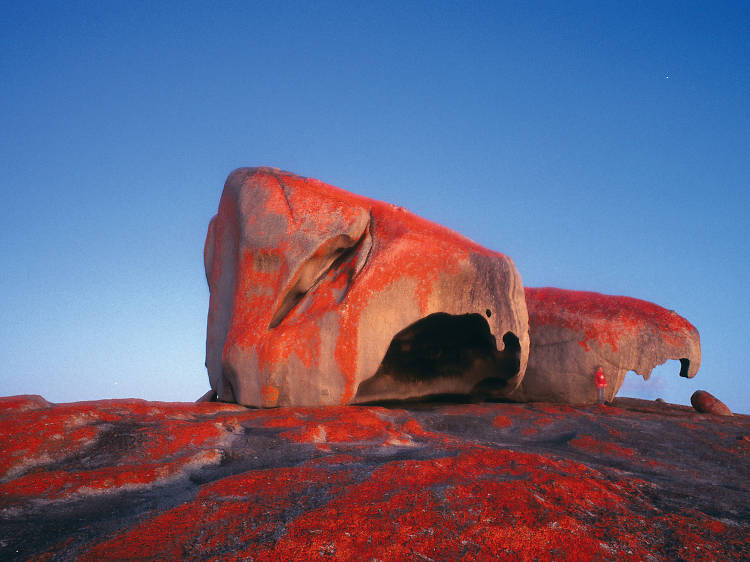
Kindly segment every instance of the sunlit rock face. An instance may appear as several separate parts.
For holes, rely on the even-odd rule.
[[[358,196],[315,180],[268,168],[243,168],[231,173],[226,183],[217,214],[211,221],[204,251],[206,272],[210,291],[206,360],[211,386],[221,400],[256,406],[330,405],[379,400],[417,398],[440,394],[480,394],[485,397],[506,398],[522,381],[529,352],[528,317],[521,279],[510,258],[484,248],[458,234],[393,205]]]
[[[691,378],[697,373],[701,360],[700,338],[697,329],[680,315],[652,303],[633,298],[551,288],[527,288],[525,289],[529,318],[531,346],[528,366],[524,379],[512,396],[513,400],[579,403],[591,403],[597,401],[597,391],[593,376],[599,366],[603,368],[607,381],[605,396],[607,400],[612,400],[622,385],[627,372],[631,370],[648,379],[654,367],[671,359],[680,361],[680,376]]]

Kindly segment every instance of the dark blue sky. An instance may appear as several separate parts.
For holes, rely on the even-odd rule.
[[[0,11],[0,152],[2,201],[0,293],[2,297],[0,395],[35,392],[55,401],[131,396],[167,400],[192,400],[209,388],[203,364],[207,293],[201,255],[207,223],[216,210],[224,178],[234,168],[247,165],[273,165],[406,207],[513,257],[527,285],[593,290],[647,299],[685,315],[701,331],[704,363],[695,380],[679,379],[677,364],[667,363],[648,383],[628,382],[622,393],[685,403],[696,388],[711,390],[733,409],[750,413],[750,389],[746,373],[750,221],[750,4],[669,2],[481,3],[255,3],[122,2],[4,3]]]

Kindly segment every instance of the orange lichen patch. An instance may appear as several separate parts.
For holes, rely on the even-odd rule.
[[[446,443],[455,442],[456,439],[446,434],[425,430],[419,422],[415,419],[408,419],[403,424],[403,429],[410,435],[415,437],[427,439],[446,444]]]
[[[194,422],[179,420],[163,420],[157,428],[152,425],[145,425],[138,430],[142,437],[138,449],[131,454],[138,457],[144,456],[154,460],[167,459],[182,451],[211,446],[216,446],[226,434],[224,427],[218,423]]]
[[[0,478],[7,478],[33,468],[61,460],[94,445],[102,431],[113,424],[124,421],[142,422],[142,448],[129,452],[136,456],[146,453],[154,460],[165,458],[188,447],[206,445],[211,439],[215,445],[225,432],[215,426],[196,421],[222,412],[244,410],[242,406],[205,403],[198,404],[149,402],[141,400],[108,400],[43,406],[39,400],[32,400],[38,407],[30,409],[26,400],[3,400],[4,408],[0,409],[0,448],[4,453],[0,458]],[[29,426],[36,429],[32,432],[28,431]]]
[[[24,531],[23,541],[33,546],[18,556],[31,560],[51,556],[84,559],[244,559],[267,560],[310,559],[492,559],[549,560],[747,559],[750,548],[743,512],[747,491],[742,461],[731,447],[746,446],[750,417],[738,415],[728,420],[690,418],[696,427],[685,431],[680,417],[625,409],[575,408],[565,416],[544,405],[483,404],[472,417],[472,405],[463,406],[465,419],[442,414],[443,406],[412,410],[369,407],[350,407],[233,411],[188,404],[159,416],[160,405],[147,408],[107,403],[97,413],[69,405],[68,412],[76,420],[69,432],[90,430],[98,424],[130,445],[120,448],[102,437],[49,468],[40,466],[0,484],[0,508],[18,529],[28,508],[59,500],[70,513],[67,531],[39,511],[40,527]],[[111,517],[108,500],[96,496],[138,489],[140,498],[160,498],[126,514],[119,532],[96,520]],[[310,451],[280,434],[320,428],[342,440],[329,448],[332,452]],[[552,418],[556,436],[579,433],[568,448],[558,445],[550,456],[546,439],[518,437],[524,428],[548,430],[534,421]],[[383,449],[389,435],[408,434],[420,447],[397,452],[413,459],[397,460]],[[260,459],[254,443],[263,443],[267,465],[238,475],[218,477],[243,465],[256,467]],[[669,439],[668,448],[644,442],[644,432]],[[225,451],[232,462],[195,474],[205,464],[217,463]],[[225,427],[242,428],[242,439],[223,439]],[[176,439],[164,441],[165,455],[149,458],[168,433]],[[142,454],[139,462],[125,462],[125,452]],[[715,483],[716,502],[707,488],[706,473]],[[80,423],[116,415],[122,415],[119,421]],[[690,496],[684,493],[685,484],[698,482]],[[567,454],[586,459],[585,463],[565,459]],[[704,454],[687,454],[697,447],[705,449]],[[443,428],[447,433],[431,433],[430,428]],[[211,476],[219,479],[199,485]],[[640,471],[643,479],[630,477]]]
[[[657,330],[665,340],[678,342],[677,334],[696,331],[694,326],[673,311],[665,309],[652,303],[628,297],[613,296],[592,292],[563,290],[554,288],[525,288],[531,333],[533,338],[534,328],[552,324],[583,334],[583,338],[579,343],[587,348],[589,343],[594,342],[601,346],[608,344],[613,351],[618,352],[618,343],[622,338],[634,336],[642,329]]]
[[[494,418],[492,424],[493,426],[501,428],[506,428],[512,426],[512,420],[507,416],[503,415],[499,415]]]
[[[750,435],[746,435],[736,439],[734,446],[727,447],[727,451],[733,455],[739,458],[750,457]]]
[[[414,438],[444,442],[452,441],[449,436],[425,430],[416,419],[406,416],[406,412],[376,407],[350,406],[332,406],[323,408],[300,408],[258,412],[250,423],[261,427],[287,429],[279,435],[294,442],[315,444],[336,443],[351,446],[373,445],[414,446]]]
[[[535,419],[538,417],[533,408],[534,404],[503,403],[505,404],[500,404],[492,405],[491,409],[489,409],[487,413],[504,415],[515,421],[525,421]],[[470,411],[469,409],[466,413],[468,415]]]
[[[477,546],[478,551],[486,554],[505,552],[522,554],[521,559],[556,560],[563,551],[568,559],[596,559],[604,555],[601,542],[590,530],[591,526],[586,524],[583,515],[586,511],[602,511],[619,498],[614,493],[612,498],[604,496],[591,497],[587,494],[578,496],[571,493],[570,485],[578,483],[570,476],[559,476],[554,483],[531,484],[524,481],[499,482],[485,481],[476,484],[453,486],[445,494],[456,510],[467,515],[457,538]],[[552,492],[563,502],[556,505]],[[604,501],[606,505],[597,505],[596,500]],[[551,510],[552,506],[565,506],[560,509]]]
[[[177,559],[194,558],[207,559],[229,551],[239,559],[239,548],[254,543],[260,551],[270,551],[268,542],[276,530],[283,529],[283,516],[292,510],[303,509],[307,504],[306,495],[335,485],[340,487],[348,483],[348,473],[344,471],[333,472],[309,467],[252,471],[205,485],[195,500],[147,519],[138,525],[91,548],[81,559],[86,560],[117,559]]]
[[[58,411],[85,416],[94,417],[101,421],[119,421],[125,419],[159,420],[166,416],[177,419],[196,419],[203,418],[229,411],[248,411],[242,405],[213,402],[189,403],[181,402],[167,402],[149,401],[138,399],[114,399],[62,404],[57,404],[52,407]]]
[[[306,419],[301,426],[291,431],[282,433],[281,436],[294,441],[306,443],[319,443],[323,442],[338,443],[384,442],[394,444],[411,444],[411,438],[397,423],[387,417],[387,413],[381,409],[354,407],[336,407],[332,413],[327,409],[319,409],[316,415]]]
[[[0,413],[4,410],[12,410],[16,412],[20,412],[29,410],[33,410],[50,407],[51,404],[42,397],[38,395],[15,395],[17,396],[0,397]]]
[[[685,509],[679,514],[658,515],[654,519],[653,523],[657,528],[666,529],[671,533],[676,545],[672,555],[673,559],[708,561],[738,559],[747,559],[746,556],[733,556],[725,554],[731,550],[738,552],[746,552],[750,546],[750,539],[747,533],[735,528],[734,529],[698,511],[690,509]]]
[[[625,438],[625,433],[621,430],[615,429],[614,427],[610,427],[604,424],[604,428],[607,432],[609,436],[618,441],[623,441]]]
[[[281,490],[294,489],[294,487],[302,487],[306,484],[316,482],[325,482],[329,483],[345,481],[348,473],[340,471],[332,471],[316,467],[298,467],[290,468],[256,470],[225,478],[203,486],[195,501],[205,500],[211,498],[251,497],[263,495],[271,495],[274,490]]]
[[[586,416],[586,413],[572,407],[564,405],[537,403],[527,404],[510,404],[494,405],[487,413],[503,412],[493,419],[493,426],[502,428],[509,427],[514,423],[526,425],[522,430],[522,434],[531,435],[538,432],[538,428],[533,428],[531,424],[540,426],[547,425],[576,416]]]
[[[99,558],[178,558],[278,560],[331,558],[339,560],[366,559],[502,559],[570,560],[593,559],[641,560],[673,552],[688,560],[720,557],[743,550],[742,535],[703,513],[687,510],[678,515],[663,515],[644,504],[642,490],[650,485],[634,478],[614,481],[580,464],[520,452],[473,449],[454,456],[422,461],[390,461],[359,482],[351,472],[302,467],[253,471],[204,485],[194,501],[148,518],[136,526],[92,547],[81,559],[92,560]]]
[[[262,427],[268,427],[291,428],[296,427],[300,424],[302,420],[308,419],[311,414],[308,409],[299,408],[294,410],[285,409],[281,409],[273,411],[261,411],[257,412],[257,416],[254,416],[254,421]]]
[[[14,497],[25,496],[32,496],[38,499],[56,500],[68,498],[77,494],[85,493],[89,494],[139,488],[156,484],[183,474],[186,468],[194,467],[217,463],[221,460],[221,453],[216,450],[208,450],[167,463],[150,463],[135,465],[121,465],[99,469],[83,470],[74,472],[66,471],[33,471],[21,477],[0,485],[0,496],[8,500]]]
[[[90,424],[112,419],[112,417],[85,407],[79,409],[61,406],[50,406],[45,408],[17,410],[7,409],[0,411],[0,422],[2,429],[0,436],[0,448],[3,452],[0,462],[0,478],[7,477],[34,466],[70,455],[71,451],[83,448],[93,442],[99,430]],[[35,431],[29,432],[28,427],[34,427]]]
[[[590,436],[582,435],[584,436],[579,436],[569,441],[570,445],[585,451],[598,454],[602,454],[618,456],[630,457],[635,454],[635,450],[629,448],[621,447],[613,443],[609,443],[597,440]]]
[[[276,405],[278,400],[279,393],[279,389],[275,386],[267,384],[262,386],[261,391],[261,396],[262,402],[264,407],[272,407]]]
[[[130,560],[144,560],[148,559],[179,560],[189,558],[205,558],[211,553],[206,548],[207,544],[214,543],[214,548],[221,544],[228,546],[232,544],[231,532],[241,533],[245,537],[259,537],[276,526],[265,521],[269,513],[263,506],[248,502],[227,502],[206,501],[199,503],[188,503],[153,517],[113,538],[97,544],[78,559],[94,561],[109,559]]]
[[[304,514],[287,526],[286,532],[268,555],[288,559],[299,553],[327,554],[337,559],[399,559],[412,558],[455,559],[465,556],[487,557],[506,551],[527,560],[537,556],[553,558],[544,548],[552,545],[561,546],[567,554],[572,540],[578,542],[576,553],[599,553],[598,541],[585,538],[583,521],[591,510],[618,509],[623,500],[616,492],[589,480],[598,475],[580,465],[551,461],[542,457],[522,453],[475,450],[455,457],[421,461],[390,462],[376,470],[366,481],[351,487],[347,492],[320,509]],[[568,514],[561,516],[559,506],[566,506],[569,502],[582,507],[564,508]],[[258,555],[257,549],[243,551],[240,556]]]

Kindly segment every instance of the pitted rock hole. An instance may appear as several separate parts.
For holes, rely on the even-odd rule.
[[[510,331],[503,335],[503,349],[498,352],[495,336],[491,333],[487,320],[480,314],[451,315],[446,313],[435,313],[415,322],[394,336],[386,353],[375,375],[360,384],[355,401],[389,399],[392,395],[413,396],[482,393],[502,388],[508,380],[518,373],[520,367],[521,347],[518,337]]]
[[[678,361],[680,361],[680,374],[679,372],[680,377],[688,378],[689,374],[690,360],[686,358],[682,358]]]

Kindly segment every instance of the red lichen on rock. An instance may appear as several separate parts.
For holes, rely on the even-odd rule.
[[[219,412],[238,410],[237,405],[159,403],[140,400],[112,400],[53,405],[38,397],[14,397],[0,400],[0,450],[4,451],[0,459],[0,493],[4,496],[34,496],[58,499],[82,492],[92,493],[109,490],[141,486],[173,477],[188,467],[219,462],[221,455],[216,449],[227,435],[227,431],[205,419]],[[85,469],[74,472],[45,469],[49,465],[56,465],[68,458],[82,458],[85,451],[104,448],[120,458],[120,465],[98,469]],[[112,436],[112,427],[127,421],[131,433],[125,441]],[[103,434],[108,436],[102,443],[99,439]]]
[[[522,377],[527,354],[527,317],[520,277],[508,256],[485,249],[457,233],[392,205],[353,194],[321,182],[271,168],[245,168],[234,171],[227,180],[216,217],[211,221],[204,249],[205,268],[210,290],[206,360],[210,382],[220,399],[262,407],[333,405],[352,402],[362,380],[374,376],[393,335],[431,313],[482,314],[492,309],[497,313],[486,321],[498,341],[510,330],[519,337],[521,367],[513,376]],[[465,285],[469,276],[475,278],[472,291],[455,290]],[[378,395],[362,401],[384,398]]]
[[[503,415],[499,415],[493,419],[492,423],[494,427],[505,428],[512,426],[512,420],[507,416]]]
[[[682,331],[695,331],[694,326],[675,312],[643,300],[622,296],[614,296],[585,291],[573,291],[554,288],[532,288],[526,287],[527,303],[530,319],[530,329],[533,335],[535,328],[551,324],[558,325],[583,334],[579,344],[587,348],[590,342],[610,346],[611,350],[617,353],[620,339],[624,337],[631,337],[640,330],[656,327],[666,339],[676,342],[676,334]]]
[[[348,407],[253,410],[218,404],[174,405],[125,401],[50,406],[21,400],[1,401],[0,420],[36,412],[21,433],[32,436],[53,419],[55,431],[75,419],[73,430],[97,429],[91,443],[73,440],[66,452],[0,479],[0,513],[4,525],[0,558],[41,559],[232,559],[277,560],[312,559],[537,559],[542,560],[747,559],[749,555],[747,507],[750,495],[745,465],[750,422],[748,416],[712,417],[670,405],[631,400],[618,400],[615,407],[565,407],[537,404],[426,405],[419,408]],[[0,439],[7,439],[7,425],[0,425]]]
[[[92,494],[140,488],[162,482],[183,474],[184,470],[192,465],[197,467],[217,463],[221,460],[221,453],[217,450],[207,450],[196,454],[184,456],[175,461],[132,465],[125,464],[107,468],[83,470],[75,473],[68,471],[33,471],[11,481],[0,484],[0,497],[6,498],[5,502],[0,499],[0,506],[13,496],[30,496],[52,500],[67,498],[82,493]]]
[[[603,442],[586,435],[582,435],[572,439],[569,443],[573,446],[591,453],[618,456],[631,457],[635,452],[633,449],[621,447],[612,443]]]
[[[295,408],[292,414],[287,410],[280,410],[275,414],[266,414],[261,426],[290,430],[281,432],[280,436],[299,443],[334,443],[348,445],[363,443],[387,444],[397,446],[414,446],[414,438],[441,439],[438,435],[432,432],[426,432],[415,419],[405,419],[405,412],[377,407],[327,407],[325,408]]]
[[[411,444],[411,436],[389,419],[386,411],[382,409],[377,410],[369,408],[355,409],[348,408],[338,411],[328,412],[324,410],[319,411],[317,416],[308,420],[302,427],[281,434],[282,436],[298,442],[321,442],[344,443],[373,442],[399,444]]]
[[[304,467],[258,470],[223,479],[203,486],[195,500],[148,519],[116,537],[93,547],[82,556],[80,560],[125,559],[174,559],[195,558],[208,559],[226,550],[227,545],[236,544],[234,556],[241,560],[240,547],[249,543],[257,543],[261,552],[270,550],[263,540],[284,528],[280,519],[288,512],[305,507],[304,497],[317,489],[324,489],[347,481],[347,472]]]
[[[525,376],[510,398],[520,402],[536,401],[581,404],[613,399],[622,385],[627,371],[633,371],[648,379],[654,367],[671,359],[680,361],[679,375],[690,378],[697,374],[701,361],[700,338],[694,326],[674,311],[634,298],[552,288],[526,288],[525,292],[529,316],[530,348],[529,362]]]
[[[4,427],[0,439],[0,448],[3,452],[0,462],[0,478],[11,476],[27,469],[70,455],[73,450],[82,449],[93,442],[99,431],[95,424],[111,421],[119,417],[82,405],[74,409],[63,406],[42,405],[39,401],[17,400],[3,400],[0,406],[0,423]],[[28,432],[28,427],[35,427],[35,432]],[[30,403],[36,404],[33,408],[28,407]]]

